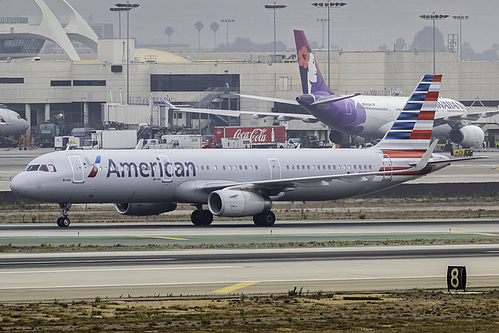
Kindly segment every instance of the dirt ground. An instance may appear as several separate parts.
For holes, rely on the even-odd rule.
[[[423,197],[405,198],[367,198],[345,199],[336,201],[314,202],[301,203],[277,202],[272,205],[278,221],[289,220],[383,219],[409,219],[458,218],[499,218],[499,195],[483,197],[434,197],[428,195]],[[73,205],[69,213],[72,221],[80,223],[89,222],[157,222],[190,221],[190,214],[194,208],[185,204],[179,204],[177,210],[156,216],[141,217],[120,215],[111,204],[89,204],[87,205]],[[58,205],[53,204],[29,205],[19,202],[13,205],[5,205],[0,207],[0,223],[35,223],[39,222],[54,223],[61,213]],[[229,218],[215,218],[215,220],[232,220]]]
[[[250,296],[240,295],[229,298],[206,299],[178,298],[162,298],[138,300],[107,300],[97,297],[91,301],[77,301],[67,302],[55,300],[47,303],[5,303],[0,305],[0,330],[8,332],[33,331],[68,332],[108,331],[127,332],[280,332],[357,332],[361,331],[382,332],[499,332],[499,291],[485,290],[463,293],[449,293],[441,291],[418,290],[385,294],[338,294],[319,292],[311,293],[295,288],[286,295],[260,296],[254,295]]]

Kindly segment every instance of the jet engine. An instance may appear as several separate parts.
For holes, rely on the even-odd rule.
[[[118,212],[123,215],[142,216],[159,215],[159,214],[175,210],[177,207],[177,203],[165,202],[163,203],[124,203],[120,204],[116,203],[115,207]]]
[[[483,143],[484,139],[484,134],[483,130],[479,127],[474,125],[468,125],[459,129],[455,129],[450,132],[450,139],[454,142],[464,147],[477,147],[475,146],[481,147]]]
[[[247,191],[225,190],[219,190],[211,193],[208,198],[208,205],[211,212],[216,216],[231,217],[237,217],[255,215],[259,214],[263,212],[270,211],[273,202],[270,199],[259,194]]]

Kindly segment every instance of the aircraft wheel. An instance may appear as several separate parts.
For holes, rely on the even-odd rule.
[[[212,213],[208,210],[196,210],[192,212],[191,217],[191,222],[195,225],[209,225],[213,222],[213,217]]]
[[[68,227],[70,224],[70,219],[67,217],[62,217],[60,223],[59,227]]]
[[[254,214],[253,220],[256,226],[259,226],[266,227],[274,225],[275,221],[276,220],[275,215],[272,211],[267,211],[269,212],[265,212],[255,215]]]
[[[194,210],[191,214],[191,222],[195,225],[201,225],[201,220],[202,222],[201,215],[201,211],[197,210]]]
[[[61,227],[63,226],[61,225],[63,217],[59,217],[57,220],[57,224],[60,228]]]
[[[213,214],[208,210],[203,210],[202,212],[201,210],[201,215],[202,225],[210,225],[213,221]]]

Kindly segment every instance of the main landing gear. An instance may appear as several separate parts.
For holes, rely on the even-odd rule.
[[[210,225],[213,221],[213,214],[208,210],[204,210],[203,211],[202,206],[197,206],[197,209],[192,212],[191,216],[191,220],[194,225]]]
[[[71,204],[69,203],[60,203],[59,205],[62,210],[62,217],[59,217],[57,220],[57,225],[60,227],[68,227],[70,224],[70,220],[68,217],[68,212],[71,207]]]
[[[275,215],[272,211],[267,211],[253,216],[254,225],[264,227],[273,226],[276,220]]]

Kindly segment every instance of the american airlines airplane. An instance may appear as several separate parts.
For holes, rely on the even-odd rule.
[[[36,158],[11,181],[11,190],[19,197],[38,201],[59,203],[63,214],[56,223],[63,228],[69,225],[68,211],[73,203],[114,203],[118,212],[125,215],[148,216],[175,210],[178,203],[189,203],[196,207],[191,216],[192,223],[196,225],[210,225],[214,216],[229,217],[253,216],[254,223],[258,226],[272,226],[275,221],[275,216],[271,209],[273,201],[314,201],[339,199],[378,191],[430,173],[449,165],[451,161],[447,157],[433,153],[437,140],[430,145],[433,123],[442,75],[425,75],[419,84],[396,121],[378,145],[365,149],[322,149],[188,150],[69,150],[49,153]],[[202,209],[207,204],[209,209]]]
[[[24,119],[16,112],[5,108],[0,107],[0,136],[6,136],[18,134],[27,130],[29,126],[28,122]]]
[[[333,94],[325,82],[316,62],[315,57],[303,31],[299,30],[294,31],[303,95],[296,97],[297,101],[250,95],[240,94],[241,97],[293,105],[300,105],[308,111],[309,115],[288,113],[256,112],[178,108],[165,101],[170,109],[188,112],[217,114],[227,116],[238,116],[242,114],[248,114],[256,118],[271,116],[280,121],[286,121],[297,119],[310,123],[320,121],[331,128],[330,140],[335,143],[342,144],[350,141],[350,136],[358,136],[373,141],[382,138],[394,123],[408,99],[407,97],[365,96],[358,94],[342,96]],[[480,127],[470,124],[470,121],[475,121],[481,118],[490,117],[499,114],[499,110],[472,113],[468,113],[465,106],[461,103],[452,99],[442,98],[438,100],[433,132],[434,137],[449,137],[452,141],[465,147],[482,146],[484,139],[484,132]]]

